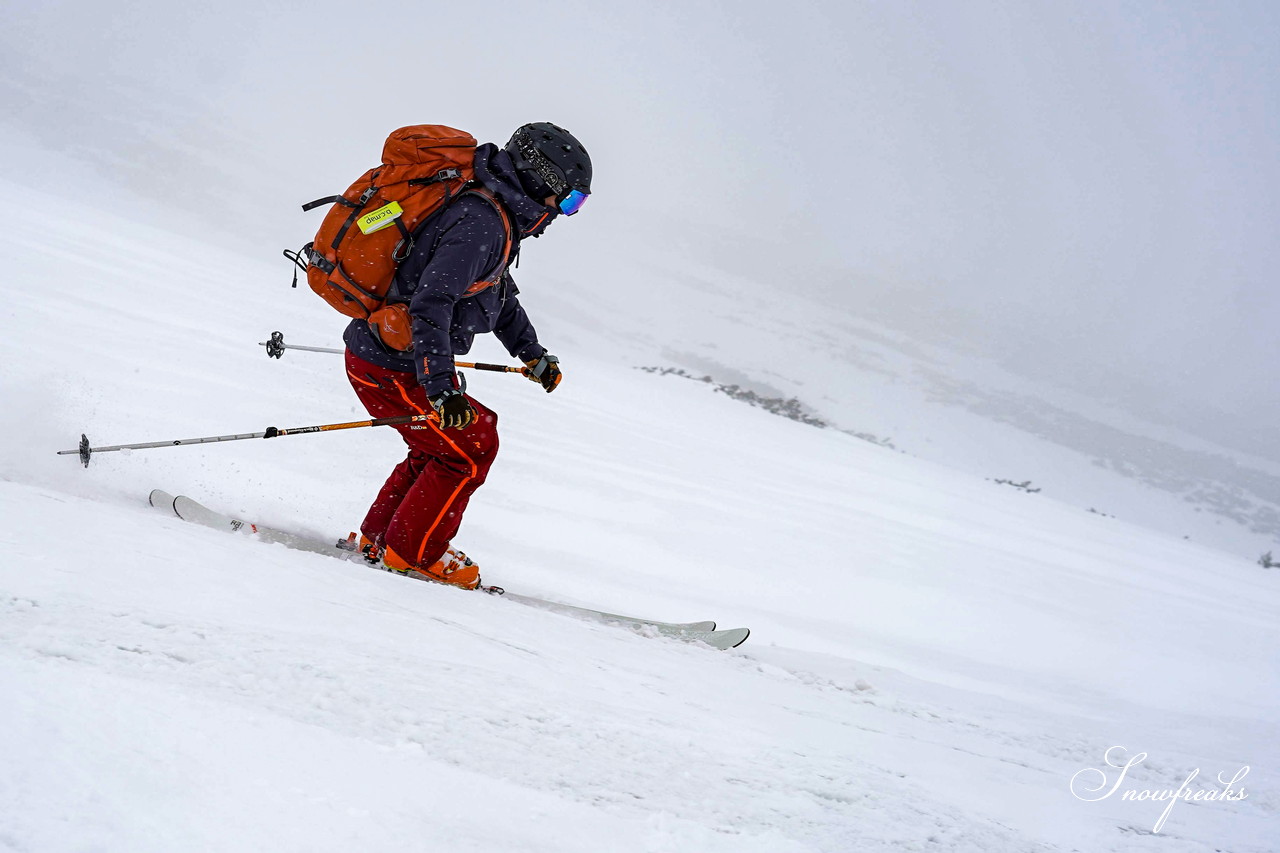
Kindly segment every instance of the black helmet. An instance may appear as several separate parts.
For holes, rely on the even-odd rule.
[[[504,148],[512,157],[525,189],[536,199],[552,194],[558,199],[575,190],[585,195],[590,193],[592,170],[590,157],[585,148],[570,132],[549,122],[525,124],[516,130]]]

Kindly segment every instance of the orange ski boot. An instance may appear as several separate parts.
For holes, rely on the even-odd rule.
[[[338,549],[358,554],[369,564],[381,568],[382,547],[362,535],[352,531],[346,539],[340,540],[335,544]]]
[[[362,534],[359,536],[358,549],[359,552],[365,561],[374,566],[378,565],[381,561],[384,548],[370,540]]]
[[[476,589],[480,584],[479,567],[461,551],[449,545],[439,560],[427,567],[415,566],[397,555],[391,548],[385,547],[382,552],[382,566],[388,570],[411,577],[461,587],[465,589]]]

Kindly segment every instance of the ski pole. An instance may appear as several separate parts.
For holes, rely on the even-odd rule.
[[[335,354],[343,354],[345,350],[333,348],[314,347],[292,344],[286,345],[283,341],[283,336],[281,332],[277,331],[272,333],[269,342],[260,342],[260,345],[266,347],[268,358],[281,358],[285,349],[290,349]]]
[[[315,347],[284,343],[282,332],[276,331],[271,334],[269,342],[260,342],[266,349],[268,357],[280,359],[286,349],[335,354],[344,354],[345,350],[333,348]],[[528,368],[484,363],[455,362],[456,367],[486,371],[525,374]]]
[[[77,454],[87,469],[92,453],[153,448],[275,437],[377,426],[392,426],[438,419],[436,413],[429,413],[359,421],[282,429],[271,427],[262,432],[227,435],[99,447],[91,447],[87,435],[83,434],[78,449],[57,451],[57,455]]]

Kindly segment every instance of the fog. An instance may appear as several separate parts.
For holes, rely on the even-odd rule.
[[[1271,428],[1280,418],[1272,377],[1280,356],[1277,231],[1280,181],[1280,5],[1272,3],[488,3],[166,3],[5,2],[0,43],[0,127],[111,174],[137,192],[184,211],[183,228],[219,228],[254,251],[276,252],[315,225],[298,214],[298,203],[337,191],[372,163],[388,130],[412,123],[447,123],[501,143],[520,122],[550,120],[570,128],[590,149],[596,166],[595,194],[566,245],[587,246],[578,274],[608,277],[600,259],[642,256],[651,241],[684,240],[710,262],[743,267],[927,336],[989,356],[1034,378],[1083,389],[1135,412],[1277,459]]]

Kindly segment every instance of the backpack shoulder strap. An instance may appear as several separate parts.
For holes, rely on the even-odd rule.
[[[481,197],[488,201],[498,213],[503,225],[504,237],[504,245],[501,257],[495,268],[485,277],[471,286],[465,294],[473,295],[496,284],[505,272],[510,261],[513,247],[515,242],[514,231],[510,215],[497,197],[490,191],[482,187],[473,187],[465,190],[463,194],[473,194]]]

